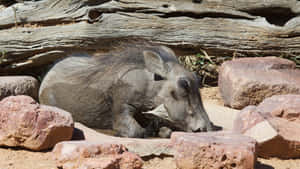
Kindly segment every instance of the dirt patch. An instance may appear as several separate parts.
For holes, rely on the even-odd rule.
[[[30,151],[13,149],[7,148],[0,148],[0,168],[3,169],[57,169],[57,168],[53,159],[51,152],[34,152]]]
[[[219,89],[218,87],[211,87],[209,88],[204,88],[200,89],[200,93],[201,93],[202,100],[207,101],[209,101],[215,104],[219,105],[224,106],[224,103],[220,94]]]
[[[156,157],[154,158],[150,159],[152,160],[145,161],[143,168],[144,169],[176,169],[176,165],[174,159],[175,158],[170,157],[158,158],[160,157]]]
[[[272,158],[268,159],[258,158],[258,162],[261,163],[257,165],[256,169],[299,169],[300,167],[300,159],[295,159],[283,160],[276,158]]]

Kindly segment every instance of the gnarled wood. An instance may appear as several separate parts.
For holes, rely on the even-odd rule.
[[[86,50],[109,49],[116,41],[129,39],[133,37],[168,45],[177,49],[187,48],[192,49],[203,48],[211,54],[224,55],[230,55],[235,52],[246,54],[271,55],[300,55],[300,34],[299,17],[295,17],[300,14],[300,2],[296,0],[271,0],[267,1],[255,0],[204,0],[200,3],[194,3],[190,0],[173,1],[167,0],[122,0],[118,1],[100,0],[41,0],[43,1],[18,3],[5,8],[0,8],[0,57],[0,72],[14,71],[24,66],[28,67],[46,64],[71,52],[78,50]],[[51,52],[52,50],[61,52]]]

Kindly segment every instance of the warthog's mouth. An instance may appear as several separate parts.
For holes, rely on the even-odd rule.
[[[143,112],[140,114],[136,114],[135,118],[142,127],[153,130],[154,133],[159,131],[162,127],[166,127],[172,130],[173,131],[177,131],[196,132],[205,132],[208,130],[202,129],[197,129],[196,131],[189,129],[187,124],[183,121],[178,121],[171,119],[169,115],[167,110],[163,104],[160,105],[151,111]],[[211,123],[213,132],[214,131],[223,129],[220,127],[216,126]]]
[[[168,114],[167,110],[163,104],[160,105],[151,111],[143,112],[142,111],[141,115],[137,115],[135,118],[142,126],[143,127],[148,127],[152,125],[152,126],[154,130],[158,130],[162,127],[167,127],[173,130],[174,131],[185,131],[185,128],[183,123],[182,125],[182,121],[175,121],[170,118]]]

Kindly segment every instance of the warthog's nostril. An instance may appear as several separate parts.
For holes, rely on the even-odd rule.
[[[207,132],[207,128],[205,126],[204,128],[200,129],[202,128],[196,129],[198,130],[193,130],[193,132]]]

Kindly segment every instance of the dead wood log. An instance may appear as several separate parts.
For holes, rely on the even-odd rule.
[[[246,55],[282,55],[295,56],[300,54],[300,24],[299,20],[300,4],[299,0],[270,0],[266,1],[256,0],[203,0],[195,3],[191,0],[172,1],[168,0],[90,0],[43,0],[35,2],[29,1],[14,4],[8,7],[0,7],[0,73],[12,72],[29,67],[47,64],[76,50],[88,50],[109,49],[115,42],[132,38],[140,38],[167,45],[176,49],[204,49],[210,54],[226,56],[235,53]]]

